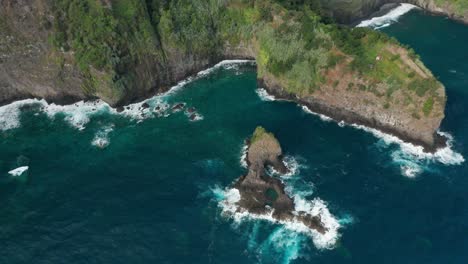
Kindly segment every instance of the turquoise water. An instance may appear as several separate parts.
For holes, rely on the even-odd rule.
[[[447,115],[441,130],[454,136],[452,151],[443,157],[418,159],[399,146],[360,129],[331,122],[305,112],[294,103],[262,100],[257,93],[255,70],[249,65],[219,69],[208,75],[192,82],[168,95],[150,100],[150,106],[183,102],[196,109],[202,119],[192,122],[184,112],[165,111],[166,116],[115,113],[103,106],[57,108],[36,103],[17,112],[14,107],[0,115],[0,124],[11,129],[0,132],[0,263],[465,263],[468,259],[468,167],[461,157],[468,157],[468,64],[464,63],[468,54],[464,46],[468,39],[468,28],[440,17],[427,16],[418,12],[412,12],[384,31],[412,46],[446,86],[448,96]],[[319,198],[341,226],[334,249],[325,249],[319,238],[295,231],[289,227],[253,219],[236,220],[223,214],[222,199],[227,198],[225,188],[245,171],[240,162],[244,139],[250,135],[258,124],[275,133],[281,143],[290,164],[296,164],[296,174],[284,179],[292,195],[310,205]],[[21,166],[29,166],[29,170],[20,176],[13,177],[7,172]],[[103,148],[93,145],[97,138]]]

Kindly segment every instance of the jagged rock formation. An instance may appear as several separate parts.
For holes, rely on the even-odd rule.
[[[281,160],[282,151],[279,143],[273,135],[261,127],[257,127],[253,135],[250,140],[246,159],[248,164],[248,173],[240,178],[233,187],[239,190],[240,196],[240,200],[237,202],[239,211],[247,211],[253,214],[268,214],[272,213],[273,218],[280,221],[299,221],[303,223],[308,227],[322,234],[327,231],[323,224],[321,223],[320,216],[314,216],[304,213],[299,213],[295,212],[294,201],[285,192],[283,183],[278,179],[267,175],[265,172],[267,166],[271,166],[280,173],[286,173],[287,169]]]
[[[106,1],[84,0],[2,0],[0,4],[0,105],[22,98],[38,97],[61,103],[83,99],[100,98],[114,106],[120,106],[158,92],[163,92],[177,82],[224,59],[247,58],[257,60],[259,82],[279,97],[306,104],[313,110],[340,120],[350,121],[386,131],[433,150],[438,142],[435,133],[444,117],[445,89],[424,66],[417,56],[383,34],[364,29],[352,29],[322,22],[313,6],[305,5],[300,1],[291,1],[294,5],[283,5],[285,1],[265,0],[247,1],[237,0],[215,1],[166,1],[118,0]]]

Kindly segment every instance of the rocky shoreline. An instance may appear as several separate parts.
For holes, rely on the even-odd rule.
[[[399,4],[406,3],[414,5],[433,15],[446,16],[461,23],[468,25],[468,11],[457,10],[453,3],[437,3],[433,0],[327,0],[325,5],[332,16],[340,23],[351,25],[356,25],[356,22],[366,20],[384,14]],[[359,5],[359,9],[355,7]],[[462,13],[457,14],[457,11]]]
[[[447,146],[447,138],[446,138],[434,132],[434,144],[432,145],[425,142],[409,134],[389,126],[379,124],[379,121],[375,119],[368,119],[359,115],[359,114],[348,111],[344,109],[337,109],[321,103],[313,98],[309,98],[306,100],[295,95],[287,93],[285,90],[278,86],[267,85],[267,83],[262,79],[257,79],[257,86],[266,89],[266,91],[278,99],[297,103],[307,107],[310,111],[327,116],[338,122],[343,121],[349,124],[363,125],[367,127],[376,129],[380,131],[397,137],[404,141],[418,146],[422,146],[426,152],[434,153],[440,148]]]
[[[322,234],[326,233],[327,229],[321,221],[320,215],[313,215],[303,212],[296,212],[294,200],[285,192],[285,186],[281,180],[266,174],[266,167],[272,167],[281,174],[286,174],[288,171],[282,160],[282,152],[280,144],[274,136],[261,127],[257,127],[253,135],[248,141],[248,146],[246,160],[248,167],[248,173],[242,176],[234,183],[233,187],[239,191],[240,198],[237,202],[237,212],[242,212],[246,211],[252,214],[259,215],[269,215],[277,221],[299,221],[310,229]]]
[[[376,129],[382,132],[393,135],[407,142],[423,147],[426,152],[434,153],[437,149],[445,147],[448,139],[436,133],[434,134],[435,144],[431,145],[408,134],[400,131],[390,126],[380,125],[378,120],[374,119],[370,120],[352,112],[342,109],[333,108],[310,98],[306,100],[295,95],[287,93],[285,90],[278,86],[269,85],[262,79],[257,79],[257,86],[265,88],[268,93],[272,95],[277,99],[293,102],[307,107],[310,111],[327,116],[338,122],[343,121],[350,124],[362,125],[367,127]],[[235,56],[217,63],[211,63],[210,67],[201,69],[197,72],[192,72],[182,79],[170,86],[161,87],[153,93],[149,93],[141,97],[136,97],[129,103],[136,103],[156,95],[164,93],[168,91],[178,83],[195,78],[202,72],[215,67],[223,61],[229,62],[232,59],[234,64],[236,60],[241,60],[246,62],[253,59],[250,57],[245,57]],[[89,101],[99,99],[95,97],[89,97],[79,98],[67,95],[62,97],[55,97],[51,99],[45,99],[48,103],[52,103],[60,105],[67,105],[75,103],[82,100]],[[125,110],[125,105],[116,105],[115,107],[118,112]],[[17,100],[13,100],[10,102],[1,102],[0,106],[8,104]],[[32,98],[30,97],[25,97],[18,100]]]
[[[122,111],[125,106],[131,104],[140,102],[153,96],[162,94],[169,91],[173,87],[185,80],[189,80],[198,76],[202,72],[212,68],[224,61],[249,60],[254,61],[255,58],[247,56],[226,56],[218,60],[214,60],[207,64],[200,65],[175,79],[169,81],[166,85],[160,86],[156,86],[135,96],[135,94],[124,100],[120,101],[116,104],[107,103],[118,110]],[[80,95],[72,93],[60,93],[50,94],[46,96],[39,96],[32,94],[24,93],[20,93],[13,96],[5,98],[0,96],[0,107],[20,100],[31,99],[45,100],[48,104],[66,105],[73,104],[82,101],[93,101],[101,98],[94,96],[89,96],[84,94]]]

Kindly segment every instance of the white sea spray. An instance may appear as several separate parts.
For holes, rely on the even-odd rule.
[[[269,94],[266,90],[267,89],[261,88],[257,88],[255,91],[259,97],[262,101],[274,101],[275,99],[275,97],[274,96]]]
[[[245,143],[242,147],[241,149],[240,162],[241,167],[246,168],[248,167],[247,160],[248,145]]]
[[[112,123],[111,125],[105,126],[100,129],[95,135],[91,143],[92,145],[100,148],[104,148],[108,146],[110,144],[109,133],[113,131],[114,126]]]
[[[412,10],[419,7],[411,4],[408,4],[404,3],[399,5],[395,8],[391,10],[387,13],[383,15],[378,17],[374,17],[367,20],[365,20],[359,23],[356,27],[368,27],[376,29],[387,27],[396,22],[397,22],[400,17]]]
[[[235,188],[233,188],[222,190],[218,187],[211,189],[217,199],[223,198],[217,203],[221,208],[224,215],[232,218],[237,223],[247,220],[263,220],[281,225],[290,231],[296,232],[310,236],[316,247],[320,249],[332,249],[335,245],[339,237],[338,229],[341,227],[337,219],[335,219],[328,209],[326,203],[319,198],[316,198],[311,201],[306,201],[295,195],[294,200],[296,204],[296,212],[304,212],[316,216],[320,216],[322,223],[327,230],[324,235],[315,230],[311,229],[301,222],[296,219],[286,221],[275,219],[272,215],[274,211],[271,211],[267,214],[256,214],[250,213],[244,210],[239,210],[237,203],[240,199],[240,192]]]
[[[140,121],[157,116],[160,117],[166,117],[170,115],[167,110],[169,106],[165,100],[170,96],[192,81],[205,76],[220,68],[230,69],[236,67],[240,64],[254,64],[255,62],[251,60],[225,60],[206,70],[200,72],[194,77],[190,77],[180,82],[164,93],[156,95],[143,101],[127,105],[123,107],[123,111],[119,112],[102,100],[85,101],[81,101],[68,105],[59,105],[52,103],[48,104],[45,100],[33,99],[29,99],[17,101],[11,103],[0,107],[0,130],[4,131],[20,127],[20,122],[21,110],[24,106],[35,105],[51,119],[55,118],[57,114],[63,114],[66,121],[72,126],[80,130],[85,129],[92,116],[104,112],[112,114],[124,116],[133,120]],[[198,121],[203,120],[203,116],[197,112],[192,121]],[[160,108],[160,112],[155,110],[156,106]]]
[[[20,120],[21,108],[26,105],[34,104],[40,102],[39,100],[33,99],[29,99],[25,100],[17,101],[11,103],[11,104],[0,106],[0,130],[4,131],[17,128],[21,125]]]
[[[326,122],[334,120],[331,117],[321,114],[311,111],[307,106],[303,105],[299,105],[302,109],[305,112],[309,114],[311,114],[319,117],[321,120]]]

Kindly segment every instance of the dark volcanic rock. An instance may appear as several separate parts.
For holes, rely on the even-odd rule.
[[[142,104],[142,108],[145,109],[149,108],[150,107],[148,103],[146,102]]]
[[[178,112],[182,110],[184,110],[182,109],[186,106],[185,105],[184,103],[179,103],[175,104],[172,108],[173,113],[174,112]]]
[[[234,188],[238,189],[240,194],[240,199],[238,202],[239,210],[246,210],[253,214],[268,214],[273,210],[272,218],[282,221],[300,221],[308,227],[323,234],[327,231],[321,221],[319,216],[313,216],[305,213],[299,214],[295,211],[295,205],[293,199],[286,194],[284,185],[279,179],[268,176],[265,172],[266,166],[271,166],[277,171],[283,174],[289,172],[281,159],[282,151],[279,143],[273,135],[265,131],[262,127],[258,127],[250,140],[247,155],[248,172],[247,175],[241,176],[234,185]]]
[[[191,113],[195,113],[196,109],[193,107],[191,107],[187,109],[187,112],[191,114]]]

